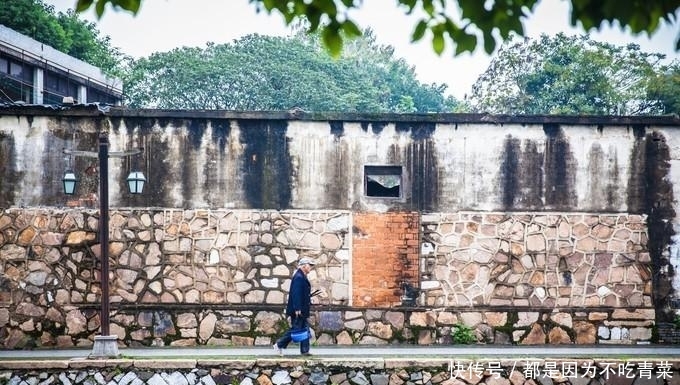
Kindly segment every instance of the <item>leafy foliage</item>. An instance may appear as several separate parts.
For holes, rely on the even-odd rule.
[[[680,63],[676,61],[662,68],[657,75],[652,77],[649,81],[647,98],[650,100],[656,100],[662,105],[662,113],[669,114],[671,113],[680,114]]]
[[[393,58],[393,48],[377,45],[371,31],[363,38],[352,42],[341,57],[334,59],[322,48],[316,36],[269,37],[255,34],[244,37],[229,44],[209,44],[205,49],[185,47],[143,58],[135,62],[125,83],[127,104],[131,107],[182,109],[285,110],[299,108],[309,111],[377,112],[430,112],[451,111],[456,103],[452,97],[444,98],[445,85],[422,85],[415,79],[415,71],[404,60]]]
[[[477,339],[473,330],[468,326],[464,324],[457,324],[452,327],[451,334],[453,344],[472,344],[477,342]]]
[[[43,4],[41,0],[18,0],[14,1],[3,2],[0,6],[0,24],[47,44],[58,50],[66,52],[70,45],[66,37],[66,33],[54,15],[54,8]]]
[[[487,54],[493,52],[498,43],[507,40],[513,33],[523,36],[522,18],[531,13],[539,0],[515,0],[493,1],[465,0],[398,0],[396,4],[408,14],[423,14],[412,31],[412,41],[419,41],[429,33],[433,49],[437,53],[442,53],[447,43],[452,44],[456,54],[474,51],[480,40]],[[248,0],[255,5],[257,11],[279,12],[287,25],[302,17],[310,22],[309,32],[316,32],[320,27],[324,44],[335,57],[342,49],[345,38],[359,36],[360,28],[348,15],[349,10],[361,7],[362,0]],[[680,5],[680,0],[651,0],[627,2],[623,6],[620,0],[571,0],[571,24],[588,30],[601,27],[603,23],[617,22],[621,27],[629,27],[633,33],[647,32],[651,33],[657,30],[662,20],[672,22]],[[97,16],[102,17],[107,4],[137,13],[143,0],[76,0],[76,10],[83,11],[94,5]],[[680,35],[676,42],[676,49],[680,49]],[[452,12],[460,17],[451,17]]]
[[[13,0],[0,3],[0,24],[48,45],[58,50],[96,66],[110,73],[116,73],[123,56],[117,48],[113,48],[108,37],[101,37],[94,23],[84,21],[73,11],[55,13],[54,7],[44,4],[42,0]]]
[[[473,86],[470,102],[476,112],[512,114],[588,114],[621,115],[657,114],[662,112],[661,102],[657,99],[645,98],[649,81],[654,78],[661,65],[662,55],[641,52],[638,45],[632,44],[622,47],[594,41],[586,36],[576,37],[559,34],[553,37],[543,36],[536,40],[512,41],[501,49],[493,59],[487,70],[481,75]]]

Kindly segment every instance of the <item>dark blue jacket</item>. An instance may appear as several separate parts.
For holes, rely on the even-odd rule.
[[[292,278],[286,310],[286,315],[291,316],[295,316],[296,310],[300,310],[302,317],[307,318],[310,316],[311,296],[311,285],[305,274],[299,269],[297,269]]]

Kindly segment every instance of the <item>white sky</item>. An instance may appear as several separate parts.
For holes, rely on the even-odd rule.
[[[135,17],[129,13],[108,8],[101,20],[97,20],[92,11],[82,16],[96,23],[102,36],[109,35],[113,46],[134,57],[147,56],[154,52],[164,52],[183,46],[204,47],[206,42],[227,43],[246,35],[256,33],[267,35],[286,35],[289,31],[280,14],[255,13],[255,7],[247,0],[143,0],[140,12]],[[448,49],[440,56],[435,55],[427,38],[417,43],[410,43],[410,36],[417,19],[406,15],[403,10],[395,6],[396,1],[378,0],[365,0],[362,8],[351,15],[361,28],[371,27],[375,33],[378,43],[395,47],[395,55],[404,59],[415,68],[419,80],[424,83],[446,83],[449,87],[447,92],[460,100],[469,92],[477,77],[485,71],[491,59],[480,47],[472,54],[453,57],[452,50]],[[638,43],[645,52],[665,53],[669,59],[680,59],[680,53],[674,51],[675,40],[680,30],[677,20],[673,25],[665,25],[650,38],[645,34],[635,37],[617,27],[607,27],[600,31],[591,33],[592,39],[622,45],[632,42]],[[542,0],[533,13],[524,23],[525,36],[536,37],[543,33],[551,35],[561,32],[571,35],[584,33],[569,26],[569,2],[564,0]],[[43,0],[48,4],[54,5],[57,11],[64,11],[75,6],[76,0]]]

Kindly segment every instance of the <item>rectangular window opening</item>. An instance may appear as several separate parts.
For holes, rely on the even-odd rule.
[[[402,166],[364,166],[365,195],[371,197],[398,198],[402,196]]]

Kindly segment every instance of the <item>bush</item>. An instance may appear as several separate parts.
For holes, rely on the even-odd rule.
[[[477,338],[476,338],[475,334],[471,328],[463,324],[457,324],[452,327],[451,333],[453,344],[473,344],[477,342]]]

